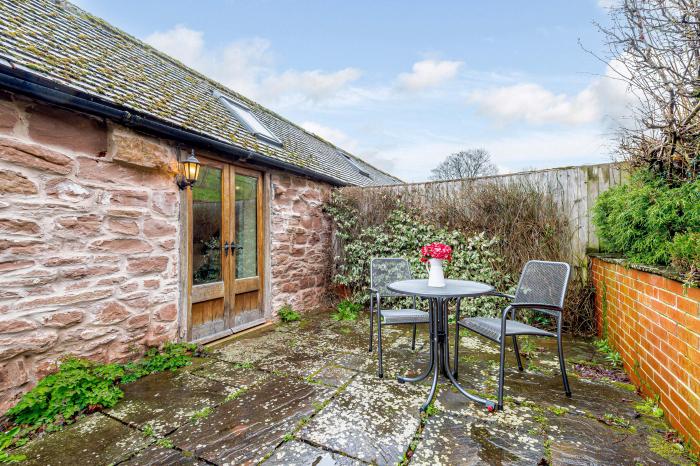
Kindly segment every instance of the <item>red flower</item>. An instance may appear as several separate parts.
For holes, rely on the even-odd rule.
[[[420,251],[421,255],[421,262],[426,262],[427,260],[432,258],[450,261],[452,258],[452,248],[448,245],[441,243],[434,242],[430,244],[423,246]]]

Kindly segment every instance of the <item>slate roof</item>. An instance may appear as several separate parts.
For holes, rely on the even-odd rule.
[[[100,19],[67,2],[56,0],[1,0],[0,5],[0,60],[5,59],[15,66],[145,115],[157,118],[175,126],[230,144],[245,148],[339,180],[348,184],[364,186],[400,183],[398,179],[372,166],[254,102],[197,72]],[[211,93],[217,90],[232,100],[244,103],[282,142],[282,147],[267,143],[247,131]]]

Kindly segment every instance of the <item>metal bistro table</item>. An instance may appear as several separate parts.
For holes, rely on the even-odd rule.
[[[426,280],[404,280],[391,283],[387,288],[392,291],[406,295],[424,298],[429,300],[430,360],[428,367],[424,373],[416,377],[396,377],[400,383],[423,381],[433,370],[433,379],[428,398],[421,408],[421,411],[425,411],[434,398],[438,381],[438,373],[441,372],[465,396],[471,400],[482,404],[491,410],[495,408],[495,402],[470,394],[457,382],[449,365],[449,344],[447,335],[448,301],[456,298],[459,306],[459,298],[476,297],[488,294],[494,291],[493,287],[485,283],[461,280],[446,280],[446,287],[429,287]]]

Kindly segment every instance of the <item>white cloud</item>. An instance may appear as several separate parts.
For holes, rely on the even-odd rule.
[[[333,128],[311,121],[305,121],[299,126],[323,138],[339,147],[352,153],[358,149],[358,141],[352,138],[342,131],[338,129]]]
[[[437,86],[455,77],[460,68],[463,66],[463,62],[457,61],[445,61],[425,60],[414,63],[410,73],[401,73],[398,77],[398,84],[399,88],[410,91],[416,91]]]
[[[309,103],[315,104],[336,99],[349,91],[349,85],[361,76],[361,72],[353,67],[329,72],[318,70],[287,70],[280,72],[276,70],[270,41],[260,38],[253,38],[234,41],[221,48],[208,48],[202,32],[193,30],[180,24],[171,29],[163,32],[155,32],[146,37],[145,41],[156,48],[240,93],[269,105],[289,105]]]
[[[599,118],[599,109],[596,97],[589,88],[574,96],[569,96],[565,94],[555,94],[539,85],[531,83],[523,83],[510,86],[473,91],[468,97],[469,102],[477,105],[478,110],[489,117],[506,120],[517,120],[521,119],[529,123],[537,124],[550,123],[577,124],[588,123]]]
[[[615,70],[619,70],[619,63],[613,61],[607,66],[606,75],[596,79],[579,93],[572,95],[562,93],[556,94],[535,83],[523,83],[507,86],[476,90],[468,94],[467,101],[477,106],[477,110],[486,116],[499,120],[499,123],[520,120],[537,125],[551,123],[566,125],[579,125],[601,121],[606,118],[619,119],[627,113],[627,108],[631,103],[631,98],[623,82],[615,78]]]

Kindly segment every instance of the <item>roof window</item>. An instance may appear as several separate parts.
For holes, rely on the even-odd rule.
[[[282,146],[281,140],[264,125],[253,113],[250,108],[241,103],[232,100],[215,90],[213,92],[214,97],[218,98],[226,108],[243,126],[247,130],[258,138],[275,145]]]

